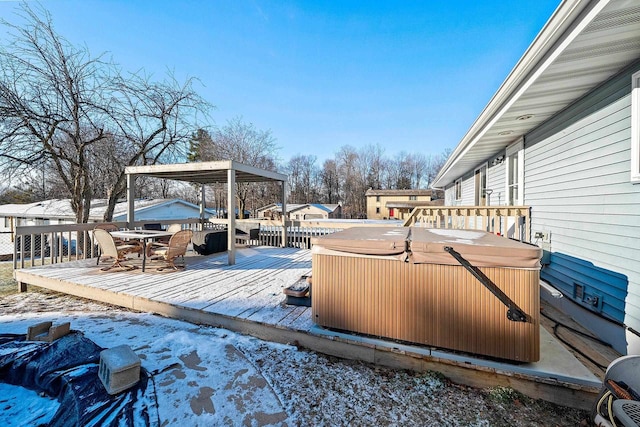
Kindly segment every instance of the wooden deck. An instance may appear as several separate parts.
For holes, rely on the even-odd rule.
[[[420,371],[433,370],[441,372],[455,382],[481,387],[510,386],[530,396],[588,410],[599,389],[599,380],[567,351],[545,330],[542,335],[542,360],[538,363],[521,365],[475,358],[423,346],[410,346],[393,342],[324,330],[312,322],[311,308],[285,305],[283,290],[311,272],[311,252],[306,249],[262,247],[245,247],[236,252],[236,265],[228,266],[226,253],[207,257],[194,255],[185,257],[185,271],[157,271],[149,263],[144,274],[139,268],[131,271],[101,271],[93,259],[15,270],[16,281],[25,289],[27,284],[140,311],[151,312],[196,323],[222,327],[272,341],[293,344],[326,354],[394,367]],[[140,263],[140,259],[132,258],[131,263]]]
[[[298,281],[300,277],[311,273],[311,257],[309,251],[292,248],[277,248],[260,247],[242,249],[238,254],[235,266],[228,266],[226,253],[208,257],[198,256],[185,256],[186,269],[182,271],[165,270],[159,271],[149,262],[144,273],[138,268],[130,271],[122,271],[116,268],[103,272],[96,264],[96,259],[76,261],[15,271],[17,282],[27,283],[69,294],[147,312],[143,307],[155,304],[168,306],[191,313],[190,317],[199,312],[203,318],[200,322],[205,323],[206,314],[226,316],[231,319],[269,324],[274,327],[307,331],[312,327],[310,308],[284,305],[282,290]],[[140,260],[133,256],[127,264],[140,264]],[[101,262],[100,267],[108,266],[109,262]]]

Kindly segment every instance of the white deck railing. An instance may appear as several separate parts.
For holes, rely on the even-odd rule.
[[[39,265],[52,264],[96,257],[99,252],[97,245],[93,244],[92,237],[92,230],[96,227],[96,223],[70,224],[31,226],[18,226],[13,237],[13,269]],[[282,225],[267,221],[243,220],[236,220],[237,243],[278,247],[282,245]],[[287,227],[287,247],[310,248],[313,237],[329,234],[347,227],[344,224],[340,226],[331,226],[305,225],[298,222],[291,222]],[[140,228],[152,226],[165,228],[172,224],[180,223],[183,229],[201,230],[206,229],[226,229],[227,221],[222,219],[212,219],[202,224],[199,219],[185,219],[181,220],[141,221],[134,223],[134,228]],[[126,230],[127,222],[113,222],[117,226]]]
[[[405,227],[411,225],[450,229],[467,229],[482,230],[498,234],[502,236],[527,242],[531,242],[531,222],[529,206],[425,206],[414,208],[410,215],[404,222]]]

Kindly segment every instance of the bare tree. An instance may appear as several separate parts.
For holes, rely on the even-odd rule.
[[[100,92],[105,76],[103,72],[105,63],[98,59],[87,58],[86,52],[74,48],[55,34],[48,12],[42,20],[25,4],[23,10],[27,19],[26,25],[21,28],[2,21],[12,32],[13,38],[0,52],[0,115],[3,125],[0,141],[0,157],[3,168],[16,172],[28,170],[49,160],[68,190],[78,222],[86,222],[89,214],[91,195],[90,176],[85,166],[88,147],[104,138],[104,124],[100,116],[103,109],[96,105],[100,99]]]
[[[365,189],[372,188],[378,189],[382,187],[383,178],[385,166],[384,149],[380,144],[374,145],[370,144],[362,147],[358,152],[358,166],[360,178]]]
[[[336,155],[336,161],[340,177],[341,199],[344,203],[343,211],[347,217],[356,218],[362,218],[366,216],[366,204],[365,193],[366,189],[362,178],[359,157],[359,155],[355,148],[347,145],[341,147]]]
[[[227,122],[226,126],[214,128],[210,135],[207,131],[200,131],[192,139],[189,158],[193,161],[222,160],[234,160],[244,164],[276,172],[276,144],[270,130],[264,131],[256,129],[252,123],[245,123],[241,117],[235,117]],[[237,183],[238,215],[243,219],[247,204],[247,200],[251,194],[256,195],[256,186],[252,183]]]
[[[428,182],[430,186],[436,176],[442,168],[446,162],[450,155],[453,149],[445,148],[440,154],[433,157],[430,163],[428,172],[426,174]]]
[[[316,157],[311,155],[302,155],[298,154],[291,158],[285,166],[285,172],[288,174],[290,191],[289,198],[290,203],[308,203],[317,202],[319,193],[316,183],[319,172],[316,166]]]
[[[21,27],[2,21],[12,37],[0,49],[0,167],[15,174],[28,173],[46,163],[50,165],[68,193],[78,222],[88,222],[91,198],[97,189],[93,183],[99,175],[102,187],[98,192],[108,195],[110,207],[105,216],[110,219],[116,199],[124,193],[124,165],[156,163],[165,155],[175,153],[188,140],[188,120],[197,112],[206,112],[208,105],[191,89],[191,80],[180,86],[174,81],[155,83],[137,75],[122,76],[117,66],[98,57],[93,59],[87,49],[77,49],[54,31],[50,14],[43,10],[35,11],[23,3],[22,15],[26,23]]]
[[[126,176],[124,172],[124,166],[153,164],[181,159],[185,157],[195,121],[198,115],[205,116],[210,106],[192,89],[193,79],[188,79],[182,86],[171,75],[164,82],[152,82],[146,77],[132,74],[124,78],[120,75],[117,80],[117,92],[113,93],[119,96],[119,101],[109,111],[109,116],[116,129],[118,137],[128,150],[123,157],[125,164],[116,169],[118,173],[108,194],[108,206],[104,219],[111,219],[116,201],[126,193]]]
[[[321,201],[330,204],[334,204],[339,202],[339,192],[340,180],[336,161],[332,159],[328,159],[323,163],[323,167],[320,173],[320,178],[322,190],[322,196]]]
[[[408,156],[408,160],[409,166],[411,170],[411,188],[417,189],[420,188],[429,166],[430,160],[424,154],[420,153],[413,153]]]

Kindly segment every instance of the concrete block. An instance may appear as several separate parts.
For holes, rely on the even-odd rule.
[[[49,330],[49,342],[51,342],[63,336],[67,335],[70,331],[70,324],[71,323],[68,322],[57,325],[53,325]]]
[[[100,359],[98,375],[108,393],[112,395],[116,394],[129,388],[136,384],[140,378],[140,367],[141,363],[139,358],[128,345],[123,345],[104,350],[100,354]]]
[[[49,329],[52,325],[52,322],[44,322],[28,327],[27,336],[27,341],[33,341],[38,339],[36,338],[48,335]]]
[[[61,337],[67,335],[70,331],[70,322],[54,325],[50,322],[43,322],[38,324],[28,327],[27,336],[27,340],[32,341],[39,341],[52,342]]]

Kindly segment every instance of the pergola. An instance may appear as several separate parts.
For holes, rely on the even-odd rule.
[[[282,174],[249,166],[232,160],[207,162],[137,166],[126,167],[125,172],[127,179],[127,200],[128,204],[127,221],[131,226],[134,222],[135,178],[140,175],[158,178],[175,180],[201,184],[201,200],[200,209],[202,217],[204,217],[205,198],[204,189],[204,184],[227,183],[228,201],[227,209],[228,253],[228,261],[229,265],[235,264],[235,215],[236,183],[261,182],[269,181],[282,183],[281,197],[284,212],[286,208],[286,188],[287,176]],[[286,219],[283,215],[283,245],[286,241]]]

